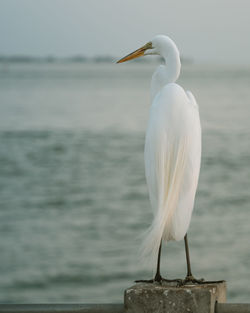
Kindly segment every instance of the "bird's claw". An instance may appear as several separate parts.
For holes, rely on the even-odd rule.
[[[156,283],[161,284],[165,282],[168,283],[173,283],[173,282],[177,283],[177,286],[181,285],[181,284],[183,280],[181,279],[168,279],[164,278],[160,275],[157,275],[153,278],[155,279],[145,280],[137,280],[134,282],[138,283],[142,282],[143,283]]]
[[[187,276],[186,277],[186,278],[180,282],[179,286],[183,286],[191,283],[194,284],[204,284],[204,280],[205,281],[203,278],[199,279],[197,279],[191,275]]]
[[[142,282],[143,283],[157,283],[161,285],[165,282],[168,283],[173,283],[175,282],[177,287],[181,287],[186,285],[195,284],[199,285],[204,284],[212,284],[223,283],[224,281],[225,280],[213,281],[207,281],[203,278],[199,279],[197,279],[191,275],[186,276],[186,278],[184,279],[166,279],[162,277],[160,276],[162,275],[157,275],[153,278],[155,279],[145,280],[137,280],[134,282],[138,283]]]
[[[197,279],[191,275],[188,276],[185,276],[187,277],[183,280],[181,282],[179,286],[182,286],[190,284],[201,284],[199,285],[204,284],[213,284],[225,282],[223,280],[215,281],[207,281],[203,278],[199,279]]]

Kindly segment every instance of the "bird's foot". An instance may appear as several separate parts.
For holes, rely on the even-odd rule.
[[[192,275],[187,275],[184,280],[183,279],[180,285],[182,285],[180,286],[191,284],[203,284],[205,280],[203,278],[199,279],[197,279]]]
[[[224,282],[224,280],[214,281],[206,281],[205,279],[201,278],[202,279],[197,279],[191,275],[187,275],[185,279],[180,282],[179,286],[182,286],[192,284],[213,284],[220,283]]]
[[[180,279],[169,279],[163,278],[160,274],[156,274],[154,278],[155,279],[145,280],[138,280],[134,281],[137,283],[141,282],[146,283],[156,283],[154,282],[161,284],[165,282],[168,283],[174,283],[174,281],[177,285],[178,287],[182,282],[184,280]]]

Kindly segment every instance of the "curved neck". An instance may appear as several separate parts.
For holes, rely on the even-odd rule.
[[[162,56],[165,62],[165,64],[158,67],[154,73],[152,77],[151,86],[151,95],[152,101],[155,96],[166,84],[173,83],[178,79],[180,73],[181,65],[180,59],[179,52],[176,46],[172,45],[170,50],[169,48],[161,52],[161,56]]]
[[[179,52],[176,47],[176,49],[174,49],[167,55],[163,56],[164,60],[165,60],[166,76],[166,83],[174,83],[178,78],[180,74],[181,64],[180,59]]]

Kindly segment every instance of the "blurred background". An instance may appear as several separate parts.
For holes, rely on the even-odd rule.
[[[0,276],[0,301],[25,303],[46,302],[123,302],[123,290],[132,285],[134,280],[152,278],[152,268],[141,261],[138,254],[142,235],[153,219],[145,183],[143,158],[144,138],[150,106],[149,88],[151,76],[159,61],[145,57],[142,61],[116,65],[114,61],[150,41],[155,34],[166,34],[174,39],[181,52],[183,65],[179,84],[193,92],[199,105],[203,132],[203,148],[201,172],[195,207],[189,233],[190,248],[194,276],[212,280],[225,279],[228,283],[228,300],[232,302],[249,302],[250,256],[249,242],[250,202],[249,184],[250,176],[249,114],[250,80],[249,2],[241,0],[179,1],[108,0],[104,1],[88,0],[0,0]],[[162,262],[162,274],[171,278],[184,277],[186,270],[183,242],[171,242],[165,247]]]

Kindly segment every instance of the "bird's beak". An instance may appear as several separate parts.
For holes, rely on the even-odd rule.
[[[143,56],[145,51],[149,49],[152,49],[152,44],[153,43],[149,42],[143,46],[135,51],[129,54],[118,61],[115,63],[121,63],[125,62],[129,60]]]

